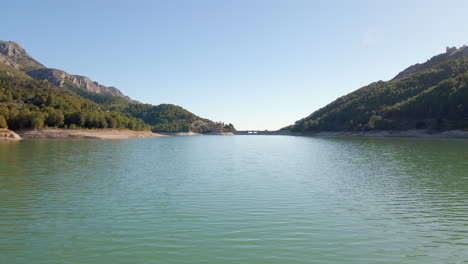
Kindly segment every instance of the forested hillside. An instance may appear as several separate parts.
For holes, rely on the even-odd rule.
[[[226,125],[220,122],[213,122],[207,119],[201,118],[183,108],[182,107],[170,104],[163,104],[155,106],[147,104],[129,104],[124,107],[120,106],[120,111],[137,118],[141,118],[145,122],[150,125],[153,131],[162,132],[188,132],[190,131],[198,133],[223,132],[234,132],[235,130],[233,124]]]
[[[307,117],[298,121],[293,125],[282,129],[294,132],[340,131],[385,130],[397,130],[420,129],[437,130],[468,129],[468,58],[463,58],[443,62],[431,68],[416,72],[388,82],[381,81],[373,83],[338,99],[313,113]]]
[[[14,129],[53,127],[64,128],[111,128],[141,130],[149,130],[149,126],[139,119],[114,111],[109,111],[108,109],[80,96],[73,92],[63,88],[55,86],[48,82],[35,80],[30,78],[9,76],[4,72],[0,72],[0,120],[6,120],[8,128]],[[5,124],[0,121],[0,126],[5,128]]]
[[[187,132],[191,131],[200,133],[221,132],[231,132],[235,130],[232,124],[226,125],[221,122],[214,122],[200,117],[179,106],[168,104],[156,105],[142,104],[129,98],[116,88],[101,85],[84,76],[73,75],[57,69],[47,68],[32,58],[19,44],[9,41],[0,41],[0,127],[8,127],[13,129],[51,127],[66,128],[112,128],[142,130],[151,130],[155,132]]]
[[[118,97],[92,93],[88,95],[103,99],[101,105],[81,96],[72,90],[56,86],[47,81],[41,81],[33,79],[16,69],[0,64],[0,127],[7,127],[14,130],[18,129],[51,127],[66,128],[111,128],[141,130],[151,130],[155,132],[190,132],[204,133],[217,132],[231,132],[235,131],[233,124],[227,125],[201,118],[178,106],[167,104],[155,106],[147,104],[137,104],[123,101]]]

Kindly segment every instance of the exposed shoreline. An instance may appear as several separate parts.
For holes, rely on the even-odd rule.
[[[31,129],[14,131],[22,138],[25,139],[122,139],[137,138],[160,137],[165,137],[165,135],[154,133],[150,131],[137,131],[129,130],[107,129],[67,129],[50,128],[46,129]]]
[[[234,133],[230,132],[213,132],[202,134],[204,133],[188,132],[179,132],[169,133],[163,132],[165,133],[161,133],[161,134],[169,136],[195,136],[212,135],[235,135]]]
[[[327,131],[311,133],[294,133],[287,131],[258,131],[254,134],[246,131],[240,131],[236,132],[236,135],[247,135],[252,136],[261,135],[284,136],[295,136],[318,137],[362,137],[385,138],[453,138],[457,138],[468,139],[468,130],[451,130],[438,132],[434,131],[424,130],[416,130],[394,131],[389,130],[371,131],[354,132],[344,131]]]
[[[0,128],[0,141],[14,141],[21,140],[21,137],[16,133],[10,130],[6,129]]]
[[[416,130],[396,131],[385,130],[381,131],[377,131],[355,132],[322,132],[312,133],[292,134],[290,135],[300,136],[323,137],[363,137],[386,138],[449,138],[453,138],[468,139],[468,131],[460,130],[452,130],[439,132],[435,132],[424,130]]]
[[[45,128],[41,129],[25,129],[14,131],[7,129],[0,129],[0,141],[15,141],[23,139],[118,139],[141,138],[157,137],[180,136],[191,136],[214,135],[233,135],[233,133],[215,132],[204,134],[190,132],[168,133],[154,133],[150,131],[136,131],[130,130],[108,129],[73,129],[51,128]]]
[[[214,132],[205,134],[190,132],[168,133],[154,133],[150,131],[139,131],[111,129],[69,129],[48,128],[44,129],[27,129],[14,131],[6,129],[0,129],[0,141],[15,141],[23,139],[118,139],[141,138],[156,137],[179,136],[192,136],[215,135],[237,135],[234,133],[226,133]],[[318,137],[359,137],[382,138],[443,138],[468,139],[468,131],[460,130],[453,130],[438,132],[423,130],[391,131],[385,130],[383,131],[347,132],[334,132],[298,133],[293,133],[282,131],[268,131],[268,133],[263,132],[257,135],[278,135],[295,136]],[[236,134],[239,135],[246,135],[244,134]]]

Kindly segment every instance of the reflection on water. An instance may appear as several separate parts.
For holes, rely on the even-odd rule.
[[[271,136],[204,136],[101,141],[97,140],[41,140],[10,143],[0,142],[0,263],[460,263],[468,259],[468,140],[408,139],[330,138]]]

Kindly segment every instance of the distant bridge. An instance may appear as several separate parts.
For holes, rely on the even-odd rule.
[[[237,131],[233,133],[236,135],[286,135],[289,133],[280,131],[258,130],[244,130],[242,131]]]

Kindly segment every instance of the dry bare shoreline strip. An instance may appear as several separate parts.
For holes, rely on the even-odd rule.
[[[212,131],[214,132],[207,133],[201,134],[203,133],[187,132],[183,132],[165,133],[166,132],[162,133],[161,134],[169,136],[196,136],[213,135],[235,135],[235,133],[229,132],[220,132]]]
[[[168,133],[160,134],[149,131],[140,131],[109,129],[66,129],[48,128],[46,129],[32,129],[13,131],[6,129],[0,129],[0,140],[5,140],[12,141],[23,139],[111,139],[146,138],[151,137],[184,136],[204,135],[195,133]],[[425,130],[410,130],[406,131],[379,131],[357,132],[328,132],[306,133],[286,133],[283,131],[272,131],[267,135],[281,135],[298,136],[321,137],[360,137],[383,138],[387,138],[391,137],[396,138],[451,138],[468,139],[468,131],[458,130],[445,131],[436,133]],[[232,135],[232,133],[213,133],[210,135]]]
[[[294,136],[317,137],[358,137],[381,138],[443,138],[468,139],[468,130],[459,130],[437,131],[432,131],[421,129],[415,129],[413,130],[398,131],[394,130],[366,131],[357,132],[341,131],[326,131],[310,133],[296,133],[288,131],[259,131],[256,134],[246,133],[246,131],[238,131],[236,135],[246,135],[255,136],[261,135],[284,136]]]
[[[165,135],[154,133],[150,131],[137,131],[129,130],[107,129],[66,129],[51,128],[47,129],[35,129],[19,130],[15,132],[25,139],[120,139],[137,138],[160,137],[165,137]]]
[[[295,134],[298,136],[324,137],[361,137],[384,138],[442,138],[451,138],[468,139],[468,131],[460,130],[453,130],[438,132],[432,132],[425,130],[416,130],[396,131],[385,130],[381,131],[354,132],[323,132],[300,134]]]
[[[6,140],[10,141],[21,140],[21,137],[19,135],[12,131],[7,129],[0,128],[0,139],[1,141]]]

